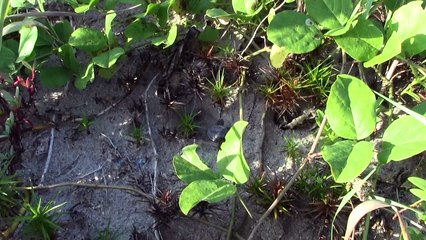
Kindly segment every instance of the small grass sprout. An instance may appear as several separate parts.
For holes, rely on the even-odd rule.
[[[224,79],[225,78],[224,69],[220,69],[217,73],[216,77],[214,77],[214,81],[208,81],[210,86],[209,87],[209,92],[210,90],[211,97],[214,103],[219,105],[219,106],[223,107],[226,105],[227,99],[231,93],[232,91],[232,86],[229,86],[225,84]]]
[[[306,74],[302,76],[299,87],[301,89],[305,89],[311,92],[322,101],[328,97],[332,84],[331,80],[334,75],[333,72],[333,66],[331,61],[324,60],[326,61],[320,62],[317,64],[303,64],[306,71]]]
[[[16,185],[18,182],[15,175],[9,175],[7,171],[8,165],[9,164],[3,164],[5,165],[0,165],[0,217],[9,217],[13,208],[18,205],[19,201],[19,195],[16,189]]]
[[[280,83],[272,80],[267,80],[267,82],[263,84],[262,84],[258,87],[258,91],[265,97],[266,101],[269,106],[272,106],[276,104],[276,100],[274,96],[278,91],[280,91]]]
[[[58,218],[63,214],[59,212],[53,212],[61,207],[66,204],[65,202],[55,206],[53,201],[48,201],[43,207],[41,197],[36,197],[37,201],[33,204],[28,203],[24,203],[24,206],[29,214],[18,218],[25,223],[23,229],[25,235],[39,238],[44,240],[49,239],[53,239],[56,231],[60,228],[57,222]]]
[[[302,155],[300,149],[300,143],[296,138],[293,132],[292,134],[288,136],[284,136],[284,147],[283,145],[284,151],[288,152],[287,153],[287,157],[292,160],[296,161],[296,163],[300,164],[300,159]]]
[[[111,226],[109,221],[108,223],[104,230],[100,232],[99,233],[97,238],[95,239],[102,240],[113,240],[120,239],[120,234],[118,232],[111,230]]]
[[[188,113],[184,112],[184,113],[179,114],[180,120],[178,127],[178,133],[185,138],[189,138],[195,135],[197,131],[198,127],[199,129],[201,127],[196,124],[196,116],[201,112],[194,113],[192,112]]]
[[[80,124],[81,124],[82,130],[87,132],[87,134],[90,134],[89,128],[92,124],[93,126],[94,121],[93,119],[89,119],[91,118],[84,116],[86,117],[83,117]]]

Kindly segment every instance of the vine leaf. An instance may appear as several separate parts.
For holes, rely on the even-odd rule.
[[[182,149],[182,154],[179,156],[174,156],[173,160],[173,164],[176,173],[179,179],[188,184],[196,180],[214,180],[219,178],[216,173],[213,172],[208,166],[203,163],[196,152],[198,146],[197,144],[193,144],[187,146]]]
[[[332,85],[325,112],[332,130],[340,137],[348,139],[363,139],[369,136],[374,131],[376,123],[376,119],[375,104],[376,100],[374,94],[366,84],[359,79],[350,75],[340,74],[337,78],[336,82]]]
[[[353,9],[353,5],[351,0],[305,0],[306,8],[309,16],[310,16],[317,22],[322,26],[327,29],[334,29],[343,27],[349,19],[352,13]]]
[[[179,205],[182,212],[187,215],[192,208],[196,206],[199,202],[204,201],[208,202],[213,203],[219,202],[235,194],[236,192],[236,186],[224,180],[219,179],[217,180],[199,180],[191,182],[182,192],[179,199]]]
[[[355,143],[350,140],[343,140],[345,141],[340,141],[332,145],[325,146],[321,152],[323,156],[325,161],[330,165],[332,174],[336,182],[342,183],[351,181],[357,177],[367,168],[373,157],[374,151],[374,147],[372,143],[364,141],[362,141]]]
[[[217,164],[219,171],[223,176],[225,178],[234,182],[238,184],[242,184],[246,182],[249,178],[250,170],[243,153],[243,147],[242,143],[244,130],[248,124],[246,121],[237,121],[231,128],[228,132],[225,137],[225,142],[222,144],[217,156]]]

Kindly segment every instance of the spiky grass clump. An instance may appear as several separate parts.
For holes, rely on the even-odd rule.
[[[216,75],[213,80],[214,81],[207,81],[209,82],[209,86],[208,88],[211,95],[212,101],[216,104],[222,107],[226,106],[228,99],[232,92],[232,86],[226,84],[225,81],[225,74],[224,69],[219,69]]]
[[[188,112],[184,112],[179,114],[180,120],[178,127],[178,132],[181,136],[185,138],[189,138],[195,135],[197,131],[197,129],[201,128],[196,123],[196,119],[197,115],[201,112],[194,113],[192,112],[186,113]]]
[[[50,239],[54,238],[55,233],[60,227],[57,222],[58,218],[63,214],[60,212],[53,212],[67,203],[62,203],[58,205],[54,205],[54,201],[50,201],[43,205],[41,197],[36,197],[34,203],[24,203],[24,206],[29,214],[18,218],[25,223],[23,229],[25,235],[42,239]]]
[[[247,191],[256,199],[257,204],[267,208],[271,205],[278,196],[285,186],[285,181],[283,178],[276,175],[270,177],[266,177],[264,173],[263,175],[254,177],[249,186]],[[280,215],[289,214],[291,209],[293,208],[292,202],[294,198],[291,193],[286,195],[287,197],[282,199],[273,210],[274,218],[277,219]]]
[[[176,197],[172,190],[168,189],[163,191],[158,191],[158,193],[156,197],[152,203],[151,201],[151,208],[150,213],[156,220],[155,226],[157,227],[160,225],[164,224],[168,224],[177,214],[179,210],[178,206],[178,202]]]

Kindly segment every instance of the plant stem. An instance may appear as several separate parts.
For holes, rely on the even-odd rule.
[[[63,187],[83,187],[90,188],[109,189],[122,190],[136,193],[148,199],[149,200],[154,200],[154,197],[138,189],[127,186],[109,185],[97,184],[81,183],[77,183],[67,182],[65,183],[61,183],[43,186],[28,186],[18,187],[15,189],[20,190],[36,190],[51,189]]]
[[[362,240],[367,240],[368,238],[369,226],[370,224],[371,212],[370,212],[366,215],[365,220],[364,229],[362,237]]]
[[[316,136],[309,152],[303,161],[301,165],[294,175],[292,177],[288,183],[271,205],[261,217],[258,221],[254,228],[252,230],[247,240],[251,240],[254,239],[254,236],[256,232],[260,226],[266,218],[274,209],[284,196],[285,194],[293,184],[297,178],[299,176],[306,165],[313,158],[314,152],[318,144],[323,130],[326,124],[327,120],[326,116],[324,116],[318,132]]]
[[[242,55],[246,52],[253,41],[256,35],[258,30],[259,30],[261,26],[268,18],[271,14],[276,12],[276,11],[282,7],[283,7],[286,2],[286,0],[284,0],[281,4],[268,13],[269,14],[265,16],[258,25],[253,33],[253,35],[252,36],[247,44],[247,46],[242,50],[241,55]]]
[[[231,217],[228,229],[227,234],[226,240],[231,240],[232,235],[233,233],[233,229],[235,221],[236,203],[237,194],[236,194],[232,197],[231,202]]]

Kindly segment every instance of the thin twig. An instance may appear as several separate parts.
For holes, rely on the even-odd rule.
[[[47,159],[45,165],[42,175],[40,179],[39,185],[40,185],[44,182],[45,174],[47,173],[51,160],[53,150],[54,138],[55,132],[55,128],[53,127],[52,126],[51,130],[49,146]],[[55,115],[54,114],[52,120],[54,123],[55,119]]]
[[[255,226],[252,230],[247,240],[251,240],[253,239],[256,232],[260,226],[266,218],[273,210],[276,206],[281,200],[284,196],[285,194],[293,184],[304,168],[306,164],[312,160],[314,153],[315,150],[317,146],[323,130],[326,124],[327,120],[326,116],[324,116],[323,120],[309,152],[303,161],[301,165],[294,175],[292,177],[288,183],[264,214],[260,218]]]
[[[81,179],[86,177],[94,173],[95,173],[100,170],[104,168],[102,167],[104,167],[106,162],[103,163],[103,164],[96,169],[89,172],[83,175],[78,177],[77,179]]]
[[[286,2],[286,0],[284,0],[281,4],[268,13],[261,21],[256,28],[246,47],[244,48],[240,54],[242,56],[248,49],[256,36],[256,35],[258,31],[262,25],[268,18],[272,13],[274,13],[282,7],[283,7]]]
[[[149,136],[151,141],[152,148],[154,156],[154,162],[153,160],[154,168],[154,173],[153,178],[152,189],[151,191],[153,196],[156,196],[157,186],[157,171],[158,159],[158,155],[154,139],[153,139],[151,127],[149,119],[149,110],[147,102],[148,91],[159,75],[161,73],[157,73],[152,79],[150,83],[148,85],[145,91],[144,96],[145,113],[148,131]]]
[[[62,183],[43,186],[36,186],[18,187],[15,189],[22,190],[41,190],[58,188],[65,187],[85,187],[90,188],[109,189],[122,190],[136,193],[149,200],[154,200],[153,196],[150,195],[138,189],[126,186],[110,185],[96,184],[82,183],[78,183],[68,182],[66,183]]]

